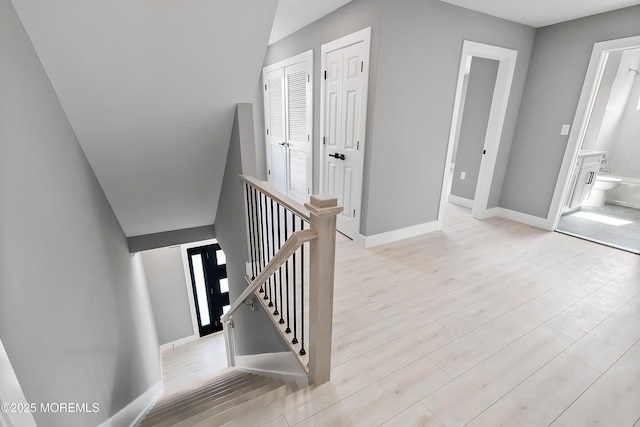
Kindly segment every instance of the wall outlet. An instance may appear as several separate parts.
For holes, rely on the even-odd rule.
[[[561,135],[567,135],[569,134],[571,125],[569,124],[563,124],[561,128]]]
[[[466,172],[461,172],[460,175],[460,179],[463,180],[464,180],[466,176]]]

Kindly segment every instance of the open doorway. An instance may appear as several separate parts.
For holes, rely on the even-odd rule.
[[[640,134],[640,37],[632,37],[595,44],[566,151],[551,207],[553,230],[636,253],[640,253],[640,152],[637,141]]]
[[[488,212],[489,197],[514,72],[517,55],[517,51],[465,40],[463,45],[449,139],[446,165],[444,173],[438,221],[442,223],[445,205],[448,201],[472,208],[472,217],[480,219],[490,216]]]

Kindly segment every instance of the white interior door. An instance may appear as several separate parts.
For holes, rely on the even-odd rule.
[[[288,151],[287,166],[287,195],[292,198],[302,203],[307,202],[311,193],[312,181],[312,107],[311,103],[312,93],[312,87],[310,71],[310,61],[304,61],[284,69],[286,88],[286,147]]]
[[[368,84],[368,68],[369,44],[366,38],[367,29],[323,46],[324,87],[322,116],[323,130],[323,143],[321,151],[321,192],[335,196],[343,210],[337,219],[337,229],[354,240],[359,233],[364,156],[364,144],[366,117],[366,96]]]
[[[285,131],[284,72],[283,68],[264,73],[265,91],[264,102],[265,106],[266,148],[267,160],[268,182],[278,191],[286,195],[287,183],[287,155]]]
[[[312,105],[312,50],[264,68],[263,73],[263,80],[265,87],[264,105],[265,113],[265,126],[268,182],[278,191],[301,203],[307,202],[311,193],[313,172],[312,137],[312,122],[313,118]]]

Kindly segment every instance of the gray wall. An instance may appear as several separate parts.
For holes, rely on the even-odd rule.
[[[640,35],[640,5],[538,29],[523,97],[504,182],[500,203],[502,207],[543,218],[547,217],[567,143],[568,137],[560,135],[561,125],[573,122],[593,46],[597,42],[632,36]]]
[[[155,321],[159,344],[161,345],[194,335],[193,327],[185,279],[184,268],[182,261],[181,248],[177,246],[146,251],[141,253],[143,263],[146,274],[149,293]]]
[[[488,123],[499,64],[496,60],[474,57],[472,61],[467,85],[455,163],[454,175],[452,181],[451,194],[474,201]],[[462,172],[466,173],[464,181],[460,178]]]
[[[508,157],[535,32],[533,28],[477,13],[435,0],[354,0],[330,15],[269,47],[264,65],[268,65],[309,49],[314,48],[314,153],[316,164],[314,175],[314,190],[318,190],[317,164],[319,147],[320,63],[320,48],[322,44],[366,27],[372,26],[372,41],[363,198],[362,234],[371,235],[433,221],[437,219],[457,77],[463,40],[471,40],[518,50],[518,58],[490,200],[497,204]],[[255,106],[262,106],[262,98],[257,98]]]
[[[243,185],[238,175],[244,173],[251,175],[255,174],[255,145],[252,108],[251,104],[238,104],[231,137],[215,227],[217,239],[226,256],[230,299],[233,304],[247,286],[245,279],[245,263],[248,259],[247,235],[245,221],[244,194]],[[233,315],[235,327],[236,351],[238,355],[244,355],[288,351],[287,347],[259,304],[258,311],[254,312],[248,307],[242,307]]]
[[[126,238],[84,155],[34,50],[9,0],[0,0],[0,237],[0,336],[28,402],[86,402],[99,404],[100,412],[92,414],[36,413],[38,426],[84,427],[100,424],[160,381],[160,363],[158,346],[141,257],[129,254]]]

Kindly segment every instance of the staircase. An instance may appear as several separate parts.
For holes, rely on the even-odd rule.
[[[140,424],[140,427],[153,426],[221,426],[228,422],[245,414],[249,411],[265,406],[299,389],[296,383],[287,384],[282,380],[237,370],[230,370],[197,387],[176,392],[162,397],[147,414]]]

